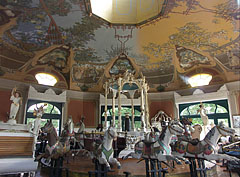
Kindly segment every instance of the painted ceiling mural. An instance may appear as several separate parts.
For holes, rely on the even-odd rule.
[[[152,92],[174,90],[188,88],[187,78],[197,73],[206,72],[213,75],[213,79],[210,84],[216,84],[233,81],[240,79],[240,35],[240,9],[237,0],[170,0],[166,1],[160,16],[140,27],[132,26],[110,26],[95,16],[89,16],[85,9],[84,0],[0,0],[0,77],[33,83],[37,83],[34,74],[38,72],[48,72],[56,75],[60,81],[56,86],[61,88],[85,91],[102,91],[104,82],[111,77],[115,77],[127,70],[133,73],[137,77],[141,75],[145,76]],[[145,11],[152,8],[146,7]]]

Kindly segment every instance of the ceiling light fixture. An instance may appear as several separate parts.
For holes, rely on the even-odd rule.
[[[192,86],[190,87],[195,87],[200,86],[209,85],[209,84],[212,79],[212,75],[204,73],[200,73],[202,74],[197,74],[192,76],[188,79],[188,83]]]
[[[39,84],[51,86],[53,86],[57,83],[57,79],[54,75],[47,73],[37,73],[35,76],[35,77]]]
[[[85,1],[86,12],[91,16],[95,16],[101,19],[111,26],[119,26],[123,25],[136,26],[140,27],[161,17],[163,17],[167,8],[168,2],[167,0],[85,0],[84,3]]]

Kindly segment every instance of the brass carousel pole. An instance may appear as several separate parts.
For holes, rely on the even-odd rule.
[[[122,83],[122,79],[123,78],[119,77],[118,82],[118,131],[121,132],[122,132],[122,126],[121,111],[121,95]]]
[[[112,100],[112,122],[113,120],[112,125],[115,126],[115,100],[116,92],[113,88],[112,91],[113,95]]]
[[[145,118],[144,103],[144,96],[142,84],[141,83],[140,93],[141,91],[141,96],[140,100],[141,106],[141,120],[142,124],[141,127],[144,132],[145,132],[146,128],[145,130]]]
[[[135,131],[135,127],[134,118],[135,118],[134,111],[134,106],[133,101],[135,90],[130,90],[129,92],[131,100],[131,110],[132,108],[131,115],[132,113],[131,118],[132,118],[131,121],[131,127],[132,131]]]
[[[107,127],[107,107],[108,103],[107,102],[108,88],[108,82],[106,82],[105,85],[105,111],[104,116],[105,118],[104,123],[104,127],[103,127],[106,131]]]

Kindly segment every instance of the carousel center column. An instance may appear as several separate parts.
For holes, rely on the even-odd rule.
[[[129,90],[130,97],[131,101],[131,108],[132,110],[131,115],[132,113],[131,119],[132,117],[131,122],[131,130],[134,131],[135,131],[135,127],[134,118],[135,118],[134,114],[134,110],[133,97],[134,99],[135,90]]]

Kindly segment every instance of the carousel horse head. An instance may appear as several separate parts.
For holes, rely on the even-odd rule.
[[[170,133],[174,135],[182,135],[184,133],[184,129],[182,124],[177,120],[173,120],[175,121],[170,121],[169,125],[168,126]]]
[[[48,120],[46,124],[45,122],[45,125],[41,128],[43,133],[51,133],[51,132],[54,128],[53,124],[51,123],[53,122]]]
[[[145,138],[144,136],[144,141],[147,142],[151,143],[149,142],[155,142],[159,137],[161,133],[158,128],[157,128],[153,126],[149,127],[151,128],[151,132],[146,133]]]
[[[187,118],[183,117],[181,121],[180,122],[184,125],[191,125],[192,124],[192,120]]]
[[[69,116],[65,124],[64,125],[64,132],[65,130],[67,134],[71,134],[74,133],[74,123],[72,119],[72,116]]]
[[[118,139],[117,138],[118,135],[115,127],[111,126],[110,126],[106,132],[108,136],[108,138],[112,138],[114,141]]]
[[[225,124],[221,121],[219,124],[219,125],[216,126],[217,129],[222,136],[234,136],[235,134],[235,130],[231,128],[226,126],[227,125],[223,125]]]

